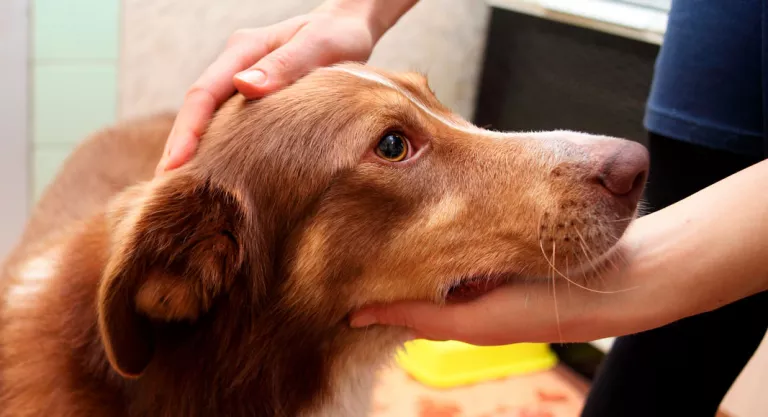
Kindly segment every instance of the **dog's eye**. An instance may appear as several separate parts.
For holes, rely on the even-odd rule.
[[[375,151],[378,156],[390,162],[398,162],[404,160],[408,154],[408,142],[404,137],[396,133],[387,133],[382,138],[377,145]]]

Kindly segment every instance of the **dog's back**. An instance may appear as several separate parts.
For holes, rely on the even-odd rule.
[[[14,284],[11,272],[37,253],[57,244],[69,229],[101,210],[112,197],[127,187],[141,181],[150,179],[158,162],[173,122],[173,114],[162,114],[103,129],[85,139],[72,153],[62,166],[55,178],[35,205],[19,243],[0,266],[0,294],[6,294],[8,286]],[[0,303],[0,329],[5,322],[4,303]],[[4,382],[0,377],[0,395],[4,390]],[[4,410],[0,406],[0,415],[5,415]]]
[[[110,198],[132,184],[150,179],[159,160],[175,116],[168,113],[120,124],[97,132],[83,141],[64,163],[57,175],[36,204],[20,241],[5,261],[3,270],[26,257],[28,251],[45,243],[49,237],[57,234],[75,222],[86,219],[95,212],[103,208]]]

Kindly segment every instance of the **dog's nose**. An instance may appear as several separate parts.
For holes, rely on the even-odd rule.
[[[649,154],[645,147],[637,143],[629,141],[621,141],[620,146],[612,146],[610,152],[606,149],[599,153],[603,155],[599,164],[597,175],[599,183],[614,196],[626,201],[630,205],[635,206],[639,201],[647,178],[649,167]]]

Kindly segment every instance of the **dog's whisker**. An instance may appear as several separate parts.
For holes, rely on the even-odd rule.
[[[595,265],[592,259],[593,255],[591,255],[591,251],[582,240],[579,243],[588,263],[591,265],[592,270],[596,272],[596,276],[600,279],[602,285],[605,286],[605,283],[603,279],[602,275],[599,270],[600,265]]]
[[[632,288],[613,291],[605,291],[592,289],[584,286],[572,280],[557,269],[555,265],[550,261],[545,252],[541,241],[540,239],[539,244],[540,248],[545,259],[556,273],[568,281],[575,286],[584,290],[596,293],[605,294],[611,294],[620,293],[635,289],[637,287],[632,287]]]
[[[565,258],[566,266],[566,275],[570,276],[569,270],[569,266],[568,257]],[[569,281],[566,281],[569,295],[569,300],[572,296],[571,291],[571,286]]]
[[[616,251],[615,253],[614,251],[614,256],[609,256],[607,259],[616,270],[620,270],[619,266],[616,262],[616,254],[621,257],[621,251]],[[613,242],[618,242],[619,238],[615,237],[612,232],[604,231],[603,233],[611,238]]]
[[[634,220],[634,216],[629,216],[631,217],[616,218],[618,219],[608,220],[604,220],[601,222],[606,223],[614,223],[625,222]]]
[[[579,237],[579,244],[586,258],[587,262],[594,271],[598,270],[597,266],[594,264],[593,259],[597,259],[600,255],[595,255],[592,251],[587,245],[587,243],[583,235],[579,231],[577,228],[575,231]],[[599,273],[598,275],[602,282],[602,278]]]
[[[622,251],[615,251],[613,255],[607,259],[617,270],[620,269],[616,262],[619,261],[623,263],[627,261]],[[606,236],[611,239],[612,242],[617,242],[621,239],[612,232],[608,230],[603,230],[602,232],[604,236]]]
[[[553,293],[553,297],[558,335],[560,342],[563,343],[563,340],[561,330],[559,312],[556,293],[556,285],[554,268],[552,268],[552,279]],[[553,240],[552,249],[552,259],[554,264],[556,257],[556,244]]]
[[[588,259],[591,267],[595,270],[599,270],[600,266],[604,266],[607,271],[607,268],[604,263],[599,265],[594,265],[594,260],[600,258],[601,255],[595,255],[594,251],[588,247],[586,241],[578,230],[574,231],[579,235],[580,239],[580,245],[582,246],[582,250],[588,258],[591,257],[591,259]],[[615,268],[619,269],[618,265],[615,262],[614,258],[617,253],[620,257],[621,255],[620,251],[610,256],[605,259],[612,264]],[[601,230],[600,233],[605,236],[608,232]],[[612,236],[611,237],[613,241],[618,241],[618,239]]]
[[[588,259],[588,261],[592,267],[593,274],[592,275],[597,277],[601,282],[604,287],[605,285],[605,280],[603,275],[611,270],[610,265],[617,271],[621,269],[615,258],[619,258],[620,262],[627,262],[621,251],[615,251],[612,255],[606,258],[608,263],[605,262],[595,265],[593,259]],[[592,253],[591,249],[586,246],[582,246],[582,252],[588,257],[587,252]],[[633,290],[639,288],[639,286],[634,286],[632,287],[617,291],[618,292],[623,292]],[[582,274],[586,282],[587,279],[586,270],[582,270]],[[606,232],[602,234],[609,234]],[[618,239],[613,238],[614,241]]]

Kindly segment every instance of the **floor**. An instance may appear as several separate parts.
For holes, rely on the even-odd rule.
[[[589,383],[565,366],[560,365],[549,371],[520,376],[464,387],[447,390],[433,389],[425,386],[409,377],[402,369],[395,367],[382,371],[375,393],[373,409],[370,417],[578,417],[586,397],[589,387]],[[733,417],[735,416],[720,410],[715,417]]]
[[[382,372],[379,385],[376,390],[372,417],[578,417],[588,385],[566,368],[558,367],[549,371],[488,382],[471,386],[447,390],[431,389],[412,379],[399,368],[393,367]]]

